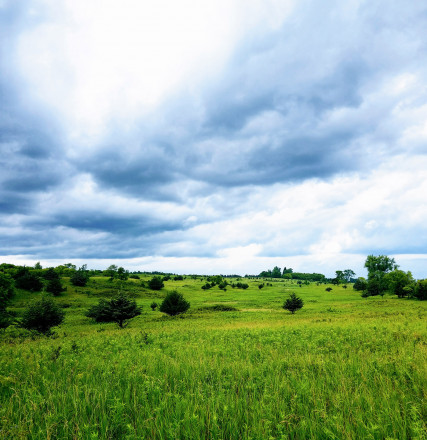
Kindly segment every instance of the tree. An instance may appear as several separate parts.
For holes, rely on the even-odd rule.
[[[298,310],[302,308],[303,306],[303,301],[301,298],[297,297],[295,293],[293,292],[292,292],[289,297],[284,303],[283,308],[289,311],[293,314]]]
[[[328,287],[324,290],[328,292],[329,292],[333,290],[331,287]]]
[[[53,294],[54,296],[58,296],[62,293],[64,289],[61,283],[60,279],[56,278],[49,280],[47,285],[46,287],[46,291]]]
[[[356,281],[353,286],[353,289],[357,291],[362,291],[367,289],[367,282],[365,278],[361,277],[359,277]]]
[[[344,279],[346,283],[350,283],[352,278],[353,278],[357,275],[356,274],[353,270],[349,269],[347,269],[343,271],[344,277]]]
[[[365,266],[368,271],[367,293],[371,296],[379,295],[383,295],[387,288],[387,284],[384,279],[384,277],[387,273],[397,269],[399,267],[395,262],[394,258],[390,258],[387,256],[381,255],[377,256],[369,255],[365,262]]]
[[[117,270],[117,278],[122,281],[126,281],[128,279],[129,275],[129,271],[125,270],[123,267],[119,267]]]
[[[86,316],[91,318],[98,322],[116,322],[121,329],[127,326],[129,320],[141,314],[141,307],[138,307],[135,300],[131,300],[129,297],[122,293],[120,293],[109,301],[101,299],[98,304],[93,306],[86,312]]]
[[[345,276],[343,271],[339,270],[336,271],[336,275],[335,280],[337,281],[333,284],[338,284],[338,285],[344,282],[345,282]]]
[[[161,290],[164,286],[164,284],[162,280],[159,276],[155,276],[149,281],[148,285],[150,289],[155,290]]]
[[[275,266],[272,271],[271,276],[273,278],[281,278],[282,274],[281,269],[277,266]]]
[[[106,276],[110,277],[110,281],[113,281],[117,274],[118,268],[116,265],[111,265],[102,273]]]
[[[87,270],[86,269],[86,265],[81,266],[78,270],[74,272],[70,279],[70,281],[74,286],[85,287],[89,279],[89,274]]]
[[[158,306],[158,304],[157,303],[153,301],[150,306],[153,312],[154,310],[155,312],[155,310]]]
[[[42,290],[43,284],[40,278],[36,275],[30,272],[28,268],[24,268],[22,275],[18,276],[15,282],[17,288],[18,288],[35,292]]]
[[[414,297],[420,300],[427,300],[427,279],[423,279],[425,280],[419,280],[416,284],[414,292]]]
[[[186,312],[190,308],[190,303],[185,300],[182,294],[181,294],[176,291],[171,291],[173,292],[168,293],[160,306],[160,311],[167,314],[171,316]]]
[[[12,277],[8,274],[0,272],[0,312],[5,311],[8,303],[15,293],[14,285],[14,281]]]
[[[395,294],[400,298],[406,297],[409,291],[404,288],[411,285],[415,282],[410,271],[406,272],[396,269],[384,275],[384,281],[388,289],[391,293]]]
[[[49,334],[52,327],[60,325],[63,321],[65,316],[64,312],[51,298],[45,297],[40,298],[42,299],[32,302],[24,312],[21,322],[22,327],[29,330],[35,330],[43,334]]]

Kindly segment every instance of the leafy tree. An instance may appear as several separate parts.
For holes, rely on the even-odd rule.
[[[397,295],[400,299],[408,295],[408,291],[404,289],[404,288],[413,284],[415,282],[410,271],[406,272],[396,269],[384,275],[384,280],[390,292]]]
[[[45,297],[40,298],[42,299],[32,302],[24,312],[21,322],[22,327],[29,330],[35,330],[43,334],[49,334],[52,327],[60,325],[63,321],[65,316],[64,312],[51,298]]]
[[[292,292],[289,297],[284,303],[283,306],[284,309],[289,311],[293,314],[298,310],[302,308],[303,306],[303,301],[301,298],[297,297],[295,293],[293,292]]]
[[[175,277],[174,275],[174,280],[177,281],[184,280],[184,276],[180,275],[176,275]]]
[[[181,294],[176,291],[172,291],[167,295],[160,306],[160,311],[169,315],[172,316],[183,313],[189,309],[190,303],[185,300],[182,294]]]
[[[335,281],[337,281],[333,284],[338,284],[338,285],[344,282],[345,282],[345,276],[343,271],[339,270],[337,270],[336,273]]]
[[[86,271],[83,267],[76,271],[72,274],[70,281],[74,286],[85,287],[89,279],[89,274],[87,270]]]
[[[420,300],[427,300],[427,279],[423,279],[425,280],[419,280],[416,284],[414,291],[414,297]]]
[[[0,272],[0,312],[5,310],[10,299],[14,296],[15,292],[14,285],[14,281],[12,277],[8,274]]]
[[[150,289],[155,290],[161,290],[164,286],[164,284],[162,280],[159,276],[155,276],[149,281],[148,285]]]
[[[344,276],[344,280],[346,283],[350,283],[352,279],[353,278],[357,275],[356,274],[353,270],[349,269],[347,269],[343,271]]]
[[[155,310],[158,306],[158,304],[157,303],[153,301],[150,306],[153,312],[154,310],[155,312]]]
[[[119,268],[115,265],[111,265],[102,273],[106,276],[110,277],[110,281],[113,281],[116,277],[118,269]]]
[[[117,278],[122,281],[126,281],[128,279],[129,275],[129,271],[125,270],[123,267],[119,267],[117,270]]]
[[[367,282],[365,278],[361,277],[359,277],[356,281],[353,286],[353,289],[357,291],[363,291],[367,289]]]
[[[43,283],[40,278],[36,275],[32,273],[26,268],[24,269],[26,269],[22,275],[17,278],[15,283],[16,287],[22,289],[37,292],[43,289]]]
[[[365,262],[365,266],[368,270],[368,274],[367,293],[372,296],[379,295],[383,295],[387,288],[387,284],[384,279],[384,277],[387,273],[397,269],[398,267],[395,262],[394,258],[390,258],[387,256],[381,255],[377,256],[369,255]]]
[[[43,269],[42,268],[42,264],[41,266],[40,262],[37,262],[34,267],[34,269],[39,270]]]
[[[56,278],[49,280],[47,285],[46,287],[46,291],[53,294],[54,296],[58,296],[62,293],[64,289],[61,283],[60,279]]]
[[[282,277],[282,273],[280,268],[277,266],[275,266],[272,271],[271,273],[271,277],[274,278],[280,278]]]
[[[48,268],[42,275],[43,278],[47,280],[58,279],[60,278],[59,274],[55,271],[55,269],[51,267],[52,268]]]
[[[141,308],[137,306],[136,301],[131,299],[123,293],[120,293],[109,301],[101,299],[98,304],[93,306],[87,311],[86,316],[92,318],[97,322],[116,322],[121,329],[128,325],[130,319],[141,314]]]

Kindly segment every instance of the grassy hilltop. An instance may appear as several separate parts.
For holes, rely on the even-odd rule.
[[[234,288],[202,290],[207,279],[187,277],[180,281],[168,280],[162,290],[154,291],[140,284],[152,277],[141,275],[141,279],[109,282],[107,277],[92,277],[85,287],[74,287],[66,277],[61,280],[68,289],[54,300],[66,311],[65,321],[51,337],[37,336],[13,326],[2,331],[0,349],[0,439],[335,439],[426,439],[426,303],[391,296],[363,298],[350,287],[334,286],[328,293],[325,284],[298,285],[292,280],[264,280],[265,286],[259,290],[260,279],[239,279],[250,286],[245,290]],[[127,293],[142,307],[142,314],[132,319],[125,330],[112,323],[95,324],[84,313],[101,298],[111,298],[118,290]],[[167,291],[175,289],[192,305],[186,314],[170,317],[150,308],[151,302],[161,303]],[[8,308],[19,317],[30,300],[41,295],[20,289]],[[281,307],[292,291],[304,300],[304,307],[293,315]]]

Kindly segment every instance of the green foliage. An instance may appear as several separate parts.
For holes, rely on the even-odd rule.
[[[21,322],[22,327],[28,330],[35,330],[40,333],[45,334],[50,333],[51,328],[59,325],[63,322],[65,315],[64,311],[50,298],[46,297],[40,299],[32,302],[24,312]]]
[[[56,272],[54,268],[47,268],[42,274],[42,276],[45,280],[60,279],[60,276],[57,271]]]
[[[155,310],[158,306],[158,304],[157,303],[153,301],[150,306],[153,312],[154,310],[155,312]]]
[[[182,294],[175,291],[171,291],[173,292],[168,293],[160,306],[160,311],[169,315],[172,316],[186,312],[190,308],[190,303],[185,300]]]
[[[292,292],[289,297],[284,303],[283,306],[284,309],[289,311],[293,314],[298,310],[302,308],[304,303],[302,299],[298,297],[297,296],[294,292]]]
[[[414,291],[414,297],[420,300],[427,300],[427,279],[423,279],[425,280],[419,280],[416,284]]]
[[[408,290],[404,288],[413,285],[414,280],[410,271],[406,272],[396,269],[384,275],[384,282],[391,293],[396,294],[400,299],[408,295]]]
[[[197,310],[199,311],[208,312],[210,311],[215,312],[235,312],[239,311],[238,309],[232,306],[221,304],[217,304],[208,306],[201,307]]]
[[[17,288],[35,292],[41,291],[43,287],[43,283],[39,277],[33,273],[31,273],[26,267],[22,274],[20,272],[15,280],[15,284]]]
[[[173,279],[176,281],[180,281],[184,280],[184,276],[180,275],[175,275]]]
[[[122,281],[124,281],[128,279],[129,277],[129,271],[125,270],[123,267],[119,267],[117,270],[117,278]]]
[[[89,280],[89,275],[88,271],[84,268],[80,268],[79,270],[74,272],[70,278],[70,282],[75,286],[82,287],[86,286],[86,285]]]
[[[9,302],[15,293],[14,285],[14,281],[12,277],[8,274],[0,272],[0,312],[5,310]]]
[[[358,277],[353,286],[353,289],[357,291],[363,291],[367,289],[367,282],[365,278],[361,277]]]
[[[120,328],[126,327],[131,319],[141,314],[141,308],[137,306],[136,301],[131,299],[123,293],[120,293],[109,301],[101,299],[98,304],[93,306],[86,312],[86,316],[92,318],[97,322],[116,322]]]
[[[61,283],[60,279],[56,278],[52,278],[54,279],[49,279],[49,280],[46,287],[46,291],[53,294],[54,296],[58,296],[62,293],[64,289]]]
[[[325,291],[329,292],[333,290],[331,287],[327,287],[326,289],[325,287]]]
[[[149,281],[148,285],[150,289],[155,290],[161,290],[164,286],[164,284],[160,276],[155,276]]]

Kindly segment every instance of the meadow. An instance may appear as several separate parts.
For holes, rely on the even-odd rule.
[[[258,289],[259,280],[248,279],[248,290],[228,288],[225,292],[216,288],[204,291],[200,287],[207,281],[188,277],[180,281],[167,281],[162,291],[151,291],[134,278],[124,282],[109,282],[106,277],[93,277],[85,287],[74,287],[64,278],[68,290],[55,300],[66,310],[66,320],[51,337],[39,336],[13,326],[0,332],[0,439],[369,439],[426,439],[426,381],[427,377],[426,302],[389,296],[363,298],[350,287],[332,286],[332,292],[326,292],[324,284],[297,285],[294,281],[264,281],[272,284]],[[123,330],[115,324],[96,324],[83,314],[101,298],[113,296],[119,289],[134,297],[144,311]],[[153,301],[160,303],[166,291],[176,289],[191,303],[190,311],[171,318],[149,307]],[[304,300],[304,307],[293,315],[281,307],[289,292],[295,292]],[[18,316],[31,299],[39,294],[19,290],[10,307]],[[230,311],[217,310],[216,305],[230,306]]]

